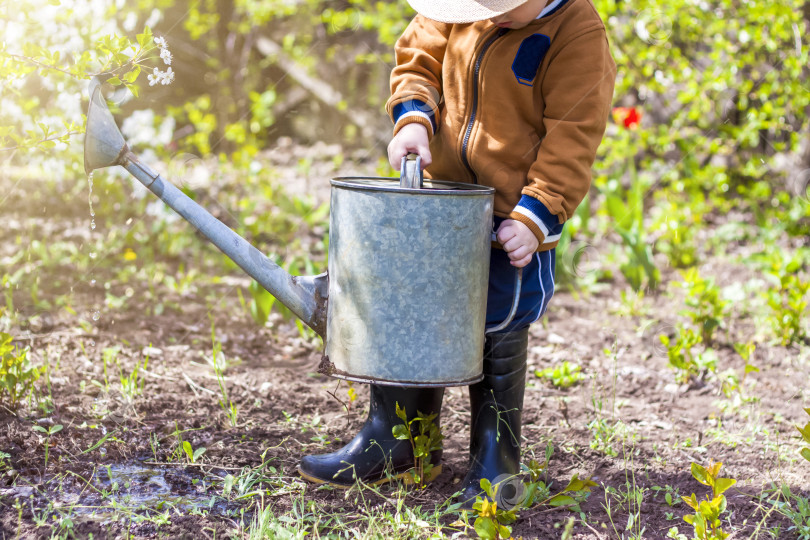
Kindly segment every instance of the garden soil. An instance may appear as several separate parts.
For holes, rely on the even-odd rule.
[[[0,538],[49,537],[59,522],[78,538],[219,538],[235,533],[252,519],[255,508],[232,496],[222,497],[224,477],[256,468],[276,486],[260,499],[278,516],[292,515],[298,500],[317,501],[324,516],[359,511],[361,491],[334,490],[305,483],[294,472],[303,455],[331,451],[350,440],[366,419],[368,391],[364,384],[351,385],[317,373],[322,351],[318,340],[303,337],[294,323],[274,313],[265,327],[258,327],[240,303],[238,291],[245,295],[249,281],[234,270],[215,283],[208,281],[189,293],[165,292],[167,309],[155,315],[137,283],[113,284],[113,289],[136,288],[125,310],[107,310],[90,325],[77,325],[77,317],[63,309],[29,312],[13,331],[36,364],[50,363],[50,372],[36,383],[39,397],[50,395],[53,407],[0,411],[0,450],[7,455],[0,484]],[[579,512],[545,505],[522,510],[512,532],[516,538],[560,538],[570,517],[577,517],[573,539],[620,538],[633,508],[621,494],[632,488],[643,489],[639,515],[646,538],[665,538],[672,527],[691,533],[682,518],[688,509],[679,496],[709,492],[690,475],[690,463],[723,462],[722,475],[739,481],[727,494],[735,538],[748,538],[781,524],[781,538],[792,538],[783,521],[760,499],[774,482],[788,484],[794,492],[810,496],[810,464],[799,459],[796,425],[808,420],[801,407],[808,405],[808,347],[759,346],[753,362],[760,371],[749,374],[741,392],[724,393],[717,376],[678,385],[656,335],[678,322],[683,300],[667,283],[680,278],[676,271],[665,267],[662,291],[642,298],[631,314],[619,294],[627,288],[620,275],[589,290],[557,290],[545,317],[531,328],[528,383],[523,410],[524,461],[543,460],[547,447],[554,448],[544,479],[556,493],[575,475],[597,483],[580,507],[587,523],[579,522]],[[448,388],[440,420],[445,437],[443,471],[425,490],[409,489],[405,504],[424,509],[443,504],[458,488],[468,463],[469,413],[466,388]],[[73,212],[36,212],[34,228],[20,188],[10,188],[11,203],[4,206],[5,229],[0,238],[6,252],[18,236],[54,240],[87,220],[79,196]],[[719,332],[716,347],[720,369],[742,373],[744,362],[730,345],[758,332],[750,317],[732,317]],[[212,321],[227,363],[225,386],[239,413],[234,427],[223,410],[218,382],[210,364]],[[580,365],[586,378],[570,388],[557,388],[534,372],[566,361]],[[706,258],[701,268],[723,285],[745,279],[747,270],[724,257]],[[77,282],[71,304],[76,311],[104,300],[99,290]],[[143,392],[131,398],[121,391],[120,374],[129,375],[137,363]],[[396,511],[385,487],[378,494],[362,491],[364,503]],[[181,439],[206,451],[192,464],[182,451]],[[105,384],[104,349],[117,348],[118,368],[108,365]],[[39,295],[47,300],[49,281],[59,276],[42,271]],[[137,515],[167,512],[167,522],[139,521]],[[126,519],[114,506],[144,508]],[[28,291],[13,291],[16,306],[24,306]],[[50,436],[32,426],[51,429],[60,424],[64,428]],[[44,208],[53,210],[61,199],[45,199]],[[448,516],[446,534],[460,530]],[[178,277],[188,269],[173,261]],[[727,256],[746,248],[729,246]]]

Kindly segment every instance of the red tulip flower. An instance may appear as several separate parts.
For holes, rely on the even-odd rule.
[[[618,124],[623,124],[625,128],[632,129],[637,128],[640,124],[642,114],[640,110],[634,107],[615,107],[612,111],[614,121]]]

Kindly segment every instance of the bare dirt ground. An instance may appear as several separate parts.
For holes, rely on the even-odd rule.
[[[355,493],[310,486],[296,477],[295,468],[303,454],[326,452],[348,441],[366,418],[367,388],[356,383],[357,400],[351,402],[347,384],[316,373],[321,354],[318,342],[302,338],[295,326],[274,314],[266,327],[259,328],[240,305],[237,289],[246,294],[248,281],[235,270],[185,291],[158,289],[166,309],[154,315],[142,281],[115,282],[112,269],[96,269],[93,279],[112,283],[106,293],[121,297],[131,287],[125,309],[102,308],[99,320],[81,326],[68,310],[31,307],[29,290],[12,290],[13,303],[21,314],[11,331],[37,364],[51,363],[49,373],[38,382],[38,395],[51,395],[52,407],[0,412],[0,450],[8,455],[0,484],[0,538],[67,536],[105,538],[211,538],[235,534],[251,521],[255,507],[236,497],[222,488],[228,474],[248,482],[246,470],[262,472],[261,500],[278,516],[289,515],[301,500],[315,501],[322,516],[360,512]],[[634,509],[620,493],[635,489],[642,493],[639,516],[644,538],[665,538],[670,527],[692,532],[681,517],[689,511],[679,495],[709,492],[689,474],[690,463],[723,462],[723,475],[739,481],[727,494],[726,530],[735,530],[734,538],[763,537],[780,525],[779,538],[796,538],[784,520],[759,498],[774,482],[787,484],[795,494],[810,495],[810,465],[799,458],[796,425],[807,422],[810,364],[807,344],[788,348],[761,342],[755,354],[759,372],[749,374],[742,391],[724,396],[719,378],[679,386],[650,329],[675,323],[683,301],[665,285],[679,275],[665,268],[661,293],[643,298],[629,314],[619,292],[626,287],[620,275],[595,292],[556,291],[544,320],[532,327],[523,432],[525,460],[542,457],[548,444],[555,448],[546,477],[559,490],[575,473],[598,483],[581,507],[585,521],[574,524],[574,539],[620,538]],[[36,240],[47,242],[67,238],[87,220],[81,197],[73,195],[77,209],[59,210],[68,195],[41,196],[42,211],[32,212],[18,189],[9,188],[0,240],[5,258]],[[423,491],[412,490],[405,504],[430,509],[453,495],[466,471],[469,415],[465,388],[450,388],[446,393],[442,421],[445,443],[443,474]],[[66,261],[36,271],[41,299],[64,295],[73,280],[70,307],[81,315],[104,300],[104,291],[69,277],[76,270]],[[758,333],[754,318],[738,305],[717,339],[718,371],[732,369],[740,373],[744,364],[731,345]],[[560,538],[572,511],[543,506],[522,511],[512,534],[526,538]],[[729,246],[723,256],[702,258],[703,267],[722,284],[746,280],[752,272],[733,260],[746,246]],[[234,428],[220,405],[221,393],[211,365],[211,321],[229,364],[225,372],[228,395],[239,410]],[[579,363],[587,379],[568,389],[556,389],[533,372],[566,361]],[[120,375],[129,375],[138,363],[143,392],[131,398],[121,391]],[[169,273],[182,278],[194,261],[167,260]],[[207,451],[193,464],[182,452],[181,440]],[[117,366],[103,364],[104,350],[117,347]],[[389,498],[366,493],[372,505],[391,505]],[[31,427],[64,426],[50,437]],[[166,514],[165,522],[136,518]],[[459,530],[446,518],[446,535]],[[318,533],[329,533],[329,519]]]

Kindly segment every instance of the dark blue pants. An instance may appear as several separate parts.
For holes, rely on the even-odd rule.
[[[509,332],[519,330],[538,320],[546,311],[549,302],[554,292],[556,248],[546,251],[533,254],[531,262],[523,268],[522,286],[518,308],[513,320],[502,332]],[[487,328],[497,326],[507,317],[513,301],[515,276],[518,269],[510,264],[510,260],[505,251],[492,247],[491,252],[486,321]]]

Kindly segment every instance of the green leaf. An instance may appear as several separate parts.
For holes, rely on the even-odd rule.
[[[392,428],[392,433],[395,438],[399,440],[409,440],[410,436],[409,429],[404,425],[400,424],[396,425]]]
[[[510,527],[503,525],[498,525],[498,533],[501,538],[505,538],[506,539],[511,538],[511,534],[512,530]]]
[[[736,483],[736,479],[724,478],[718,478],[715,482],[714,491],[715,495],[720,495],[726,491]]]
[[[47,429],[41,426],[35,425],[32,429],[39,432],[46,433],[48,432]]]
[[[199,457],[205,453],[207,449],[205,447],[201,447],[197,449],[196,449],[193,454],[192,459],[193,462],[196,462]]]
[[[562,492],[569,492],[590,491],[590,487],[595,487],[597,484],[589,479],[582,480],[575,474],[571,479],[566,487]]]
[[[801,433],[802,437],[805,441],[806,442],[810,443],[810,422],[803,427],[798,427],[797,425],[797,430]]]
[[[479,483],[479,484],[481,488],[485,493],[491,497],[492,497],[492,488],[491,483],[488,479],[484,478],[482,478]]]
[[[187,441],[183,441],[182,446],[182,447],[188,458],[188,459],[193,461],[193,452],[191,444]]]
[[[800,455],[806,459],[806,460],[810,461],[810,448],[802,448],[800,451]]]
[[[706,469],[700,465],[696,463],[691,463],[691,472],[694,478],[700,483],[709,486],[709,481]]]
[[[551,499],[548,504],[551,506],[556,507],[573,505],[577,504],[576,500],[571,497],[567,495],[562,494],[558,494]]]
[[[491,518],[477,518],[474,523],[474,528],[479,537],[485,540],[491,540],[496,538],[497,534],[496,526]]]
[[[53,434],[57,433],[63,429],[63,426],[59,424],[58,424],[54,426],[49,430],[49,434],[53,435]]]
[[[402,420],[403,422],[408,423],[407,415],[406,411],[402,408],[400,406],[398,402],[396,402],[395,405],[395,410],[396,416]]]

